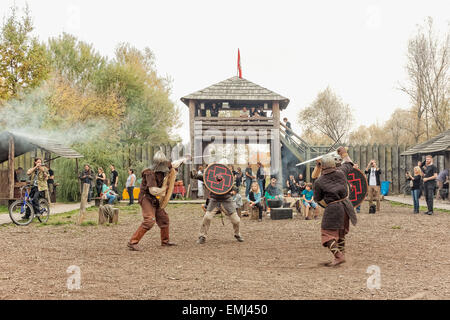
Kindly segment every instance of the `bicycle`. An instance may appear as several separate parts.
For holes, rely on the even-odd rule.
[[[35,216],[41,223],[45,223],[49,220],[50,210],[49,204],[47,200],[43,198],[39,199],[39,206],[40,212],[35,213],[29,193],[30,185],[20,187],[21,198],[13,202],[9,207],[9,213],[10,217],[14,224],[21,226],[25,226],[31,223]]]

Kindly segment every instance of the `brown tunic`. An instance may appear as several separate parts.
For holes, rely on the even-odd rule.
[[[149,188],[155,187],[161,188],[163,184],[164,178],[164,173],[160,172],[155,172],[149,169],[145,169],[142,173],[142,182],[140,187],[140,191],[138,200],[140,205],[145,198],[149,199],[153,207],[159,207],[159,202],[157,198],[149,193]]]
[[[324,200],[328,205],[325,209],[321,227],[322,229],[335,230],[345,229],[346,225],[346,221],[345,216],[347,215],[353,225],[356,225],[357,219],[353,206],[348,198],[348,183],[347,176],[353,167],[353,163],[347,162],[336,168],[328,168],[323,170],[321,176],[315,181],[314,188],[314,198],[317,202]]]

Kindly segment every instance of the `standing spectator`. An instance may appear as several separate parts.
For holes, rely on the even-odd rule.
[[[119,195],[118,188],[117,190],[119,180],[118,173],[115,168],[115,165],[113,164],[111,165],[110,166],[111,173],[110,178],[110,186],[111,186],[113,191],[118,195]],[[118,198],[119,201],[119,196],[117,196]]]
[[[267,117],[267,112],[264,111],[262,107],[258,107],[260,108],[257,108],[257,112],[260,117]]]
[[[54,191],[54,172],[50,167],[50,163],[47,163],[46,165],[48,172],[48,181],[47,179],[48,189],[49,195],[52,195]]]
[[[291,127],[291,123],[287,120],[289,119],[285,117],[286,118],[283,118],[284,123],[285,121],[285,126],[287,127],[286,132],[286,137],[288,141],[288,142],[292,143],[293,139],[292,141],[292,136],[293,132]]]
[[[213,103],[211,108],[210,111],[211,117],[218,117],[219,113],[219,109],[216,104],[217,103]]]
[[[203,196],[204,198],[204,190],[203,181],[202,179],[198,179],[198,197],[202,198]],[[203,167],[201,166],[200,165],[197,173],[199,176],[203,176]]]
[[[136,181],[136,177],[133,169],[129,169],[128,172],[129,175],[126,182],[126,188],[129,195],[129,204],[127,205],[133,205],[134,203],[134,195],[133,193]]]
[[[84,169],[80,174],[79,177],[80,181],[81,179],[81,184],[89,184],[88,200],[86,201],[91,202],[92,196],[91,194],[92,190],[92,182],[94,179],[94,172],[93,172],[88,164],[85,164]]]
[[[439,174],[436,179],[437,180],[438,190],[438,195],[440,199],[445,199],[444,186],[444,185],[448,180],[449,176],[449,172],[448,169],[443,169]]]
[[[360,213],[361,207],[361,205],[360,205],[355,208],[357,213]],[[356,163],[352,166],[356,169],[359,169],[359,164],[356,164]]]
[[[245,170],[245,176],[246,190],[245,194],[246,198],[248,197],[250,190],[252,181],[256,178],[253,172],[252,168],[249,161]]]
[[[49,162],[44,166],[46,166],[48,173],[48,181],[47,179],[48,191],[49,201],[50,203],[52,198],[53,200],[54,188],[54,172],[50,167],[50,162]]]
[[[432,216],[433,212],[433,204],[434,194],[436,186],[436,180],[438,175],[438,171],[437,167],[433,163],[433,159],[431,155],[426,155],[426,161],[424,165],[422,165],[421,169],[424,173],[424,177],[423,179],[424,185],[424,189],[427,206],[428,211],[424,213]]]
[[[298,189],[299,194],[301,194],[305,188],[306,187],[306,183],[305,182],[302,174],[301,173],[298,175],[298,179],[296,181],[296,185]]]
[[[252,117],[259,117],[259,113],[257,111],[255,107],[251,107],[249,112],[249,116]]]
[[[238,187],[238,193],[239,191],[240,186],[242,183],[243,174],[242,171],[240,167],[237,167],[237,168],[234,174],[235,178],[235,182],[237,189]]]
[[[286,185],[289,190],[292,197],[298,197],[299,195],[299,188],[295,179],[294,175],[291,174],[286,182]]]
[[[235,207],[239,217],[241,216],[241,214],[243,203],[241,195],[239,194],[239,190],[238,188],[234,186],[232,189],[231,193],[232,195],[232,199],[234,203]]]
[[[414,214],[418,214],[419,212],[419,200],[421,191],[422,179],[422,175],[423,175],[422,171],[419,166],[415,166],[417,167],[414,167],[414,176],[411,176],[410,172],[409,171],[406,173],[407,177],[407,179],[413,182],[411,188],[411,193],[413,198],[414,208]]]
[[[247,118],[249,117],[249,113],[246,107],[242,107],[244,108],[240,111],[240,117],[243,118]]]
[[[106,181],[106,176],[102,167],[99,167],[98,169],[98,173],[96,179],[96,183],[97,197],[101,197],[102,189],[104,183],[105,185]]]
[[[373,206],[373,200],[375,199],[377,203],[376,210],[376,211],[380,211],[380,189],[381,183],[380,179],[381,169],[377,167],[376,161],[375,160],[371,160],[367,166],[365,173],[367,176],[368,186],[369,202],[369,206]]]
[[[256,177],[259,187],[261,194],[264,194],[265,190],[265,181],[266,177],[265,176],[264,167],[261,162],[257,162],[257,166],[258,166]]]

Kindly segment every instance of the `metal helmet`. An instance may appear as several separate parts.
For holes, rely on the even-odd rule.
[[[335,152],[332,153],[324,155],[321,159],[322,167],[323,169],[328,168],[336,167],[342,160],[340,156]]]
[[[165,172],[163,173],[169,172],[169,170],[168,166],[169,162],[164,153],[160,150],[156,152],[153,158],[153,163],[152,170],[156,172]]]

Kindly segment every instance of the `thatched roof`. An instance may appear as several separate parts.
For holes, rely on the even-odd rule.
[[[419,154],[442,154],[450,150],[450,130],[448,130],[430,139],[407,150],[400,155],[402,156],[412,155]]]
[[[34,136],[15,132],[5,131],[0,134],[0,163],[8,160],[9,146],[9,138],[11,134],[14,138],[14,143],[15,157],[17,157],[28,152],[32,151],[36,148],[39,148],[65,158],[82,158],[83,156],[70,148],[65,146],[59,142],[54,140],[42,137]]]
[[[274,92],[242,78],[236,76],[220,82],[181,98],[181,101],[188,105],[190,100],[225,101],[279,101],[280,105],[280,109],[286,108],[289,103],[289,99]]]

